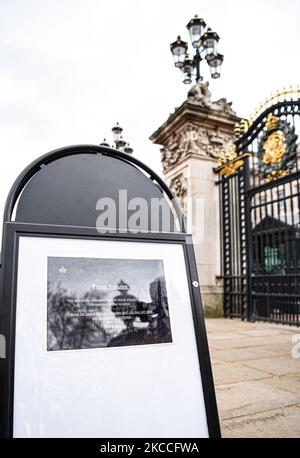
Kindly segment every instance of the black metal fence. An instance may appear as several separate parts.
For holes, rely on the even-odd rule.
[[[223,261],[224,296],[224,316],[229,317],[238,317],[249,320],[259,320],[300,326],[300,146],[297,131],[300,132],[300,101],[289,100],[278,103],[266,109],[239,139],[235,142],[236,159],[232,162],[238,165],[233,173],[224,174],[220,180],[221,218],[223,237],[222,257]],[[241,161],[237,164],[239,157]]]

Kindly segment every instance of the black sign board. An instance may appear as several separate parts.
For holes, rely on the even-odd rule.
[[[0,359],[0,437],[221,437],[195,259],[191,236],[185,230],[183,215],[170,190],[158,176],[140,161],[122,152],[100,146],[79,145],[50,152],[27,167],[14,184],[7,200],[4,216],[0,292],[0,332],[6,339],[6,358]]]

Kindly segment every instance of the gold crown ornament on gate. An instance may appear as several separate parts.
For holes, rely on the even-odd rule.
[[[259,142],[257,155],[258,161],[258,167],[260,176],[265,182],[269,182],[281,177],[288,175],[289,171],[294,167],[295,163],[297,144],[296,146],[297,136],[295,133],[295,128],[287,120],[271,114],[269,114],[265,123],[265,128]]]
[[[262,146],[264,151],[263,157],[262,157],[264,165],[275,164],[280,164],[282,158],[286,151],[287,147],[286,143],[285,136],[281,131],[277,130],[279,125],[280,119],[279,117],[270,114],[267,119],[265,126],[268,132],[270,132]]]
[[[280,119],[280,118],[271,114],[270,113],[267,119],[265,126],[268,131],[276,130],[278,126]]]

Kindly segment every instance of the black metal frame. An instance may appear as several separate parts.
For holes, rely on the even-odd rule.
[[[75,145],[61,148],[51,151],[35,160],[25,168],[25,169],[18,177],[14,183],[9,193],[4,210],[4,222],[11,221],[14,207],[22,191],[31,178],[40,170],[42,166],[47,165],[61,158],[64,158],[68,156],[84,154],[99,154],[115,158],[132,165],[140,169],[149,176],[149,179],[157,183],[170,201],[178,218],[181,232],[186,232],[184,216],[172,192],[163,180],[150,168],[145,164],[134,157],[115,149],[102,146],[86,144],[81,145]],[[4,236],[2,239],[4,244]]]
[[[0,313],[1,333],[7,337],[7,358],[1,361],[0,371],[1,389],[0,416],[0,437],[13,437],[14,372],[15,334],[17,277],[19,237],[46,237],[106,240],[132,241],[181,244],[184,251],[190,295],[201,375],[209,434],[210,438],[220,438],[220,428],[209,353],[199,287],[194,287],[192,283],[198,279],[195,257],[190,235],[185,233],[158,233],[130,234],[118,233],[108,236],[95,234],[95,228],[70,227],[37,225],[18,223],[6,223],[6,232],[7,242],[3,256],[5,268],[5,277],[1,279],[4,286]]]
[[[253,153],[253,157],[246,157],[244,167],[237,173],[228,177],[223,176],[219,182],[220,187],[223,239],[222,243],[224,292],[224,316],[232,318],[238,317],[244,320],[252,321],[259,320],[291,325],[300,326],[300,266],[294,260],[294,270],[290,273],[289,280],[286,273],[266,275],[262,266],[258,268],[254,250],[257,250],[258,240],[268,239],[265,245],[275,248],[275,226],[269,229],[268,235],[255,231],[258,220],[262,221],[263,215],[262,207],[269,216],[277,216],[278,221],[283,218],[287,226],[288,215],[287,204],[292,210],[292,221],[295,226],[294,217],[295,209],[292,199],[297,200],[298,211],[300,212],[300,182],[299,157],[289,174],[266,183],[260,178],[258,169],[254,159],[258,142],[269,114],[289,120],[290,124],[295,125],[295,118],[300,122],[300,101],[284,101],[276,104],[266,109],[251,126],[235,143],[237,155],[241,156],[245,153]],[[280,216],[278,193],[282,187],[284,196],[282,200],[284,208]],[[287,247],[289,229],[286,227],[286,233],[280,242]],[[278,311],[274,313],[275,308],[278,303]],[[267,202],[262,202],[267,196]],[[270,300],[273,304],[270,308]],[[294,186],[296,191],[292,192]]]
[[[9,194],[6,204],[4,215],[2,253],[2,265],[0,271],[0,333],[4,335],[6,339],[7,358],[0,360],[0,438],[13,438],[14,377],[15,351],[15,334],[19,237],[46,237],[129,241],[153,243],[172,243],[183,245],[194,325],[200,372],[202,383],[209,437],[214,438],[221,437],[220,427],[205,325],[200,290],[193,282],[199,283],[193,244],[191,236],[185,232],[184,219],[182,212],[169,188],[154,172],[138,160],[119,151],[107,148],[90,145],[79,145],[56,150],[43,156],[28,166],[15,182]],[[100,234],[95,227],[72,226],[66,225],[28,223],[10,221],[18,198],[31,178],[40,170],[41,166],[66,156],[79,154],[83,153],[92,154],[102,154],[117,158],[137,167],[147,173],[150,179],[158,184],[173,206],[180,223],[180,232],[167,233],[163,232],[143,232],[135,233],[119,230],[106,234]]]
[[[196,70],[196,83],[203,80],[203,78],[201,75],[200,70],[200,66],[201,62],[203,59],[200,52],[199,48],[196,48],[196,52],[194,56],[194,63]]]

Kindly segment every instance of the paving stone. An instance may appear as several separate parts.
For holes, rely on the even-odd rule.
[[[271,349],[274,353],[275,354],[279,356],[283,356],[283,355],[289,358],[291,357],[291,353],[292,349],[295,344],[290,340],[286,343],[274,343],[274,342],[268,347],[264,347]]]
[[[240,333],[246,336],[253,337],[259,337],[274,336],[278,336],[282,335],[282,332],[280,328],[272,328],[268,329],[264,328],[263,329],[259,329],[247,330],[240,331]]]
[[[300,374],[300,359],[293,359],[291,354],[288,355],[270,358],[265,358],[254,360],[243,361],[246,366],[265,371],[272,375],[277,376],[281,376],[291,374]]]
[[[220,385],[236,383],[246,381],[264,379],[270,376],[264,372],[244,366],[238,363],[227,363],[221,362],[221,363],[213,365],[213,371],[215,386]]]
[[[226,341],[230,341],[232,339],[234,340],[240,338],[239,334],[236,333],[238,332],[229,331],[231,332],[219,332],[215,331],[213,332],[208,332],[208,338],[210,342]]]
[[[275,338],[270,336],[264,337],[247,337],[241,334],[237,333],[233,336],[232,332],[230,337],[215,338],[209,335],[209,345],[214,349],[218,350],[234,348],[261,347],[265,347],[274,351],[282,353],[288,351],[289,353],[293,344],[292,343],[291,336],[287,335],[280,335]]]
[[[272,377],[264,379],[264,383],[269,384],[272,386],[279,388],[288,392],[296,395],[300,393],[300,373],[299,376],[295,375],[288,375],[277,377]]]
[[[236,419],[224,420],[222,423],[222,437],[227,438],[300,438],[300,406],[293,406],[284,408],[243,417]]]
[[[211,350],[211,355],[219,360],[226,361],[249,361],[253,360],[255,361],[268,358],[276,357],[276,353],[270,349],[266,347],[262,348],[263,347],[248,347],[246,348],[237,348],[221,350]]]
[[[239,320],[217,319],[207,319],[206,322],[206,327],[208,332],[212,331],[216,331],[221,333],[224,332],[228,332],[232,331],[235,332],[238,330],[245,331],[249,330],[249,325],[251,330],[252,329],[257,329],[256,327],[257,323],[253,323],[243,322]],[[215,323],[211,321],[218,321],[218,323]]]
[[[239,320],[213,319],[206,321],[210,349],[214,374],[223,437],[300,437],[300,359],[293,359],[291,353],[293,345],[292,336],[300,332],[298,328],[258,322],[254,323],[243,322]]]
[[[243,416],[276,409],[286,406],[300,404],[300,393],[295,395],[274,386],[270,386],[270,384],[264,383],[264,380],[256,380],[232,384],[228,384],[216,386],[216,391],[220,416],[222,420],[237,417]]]

